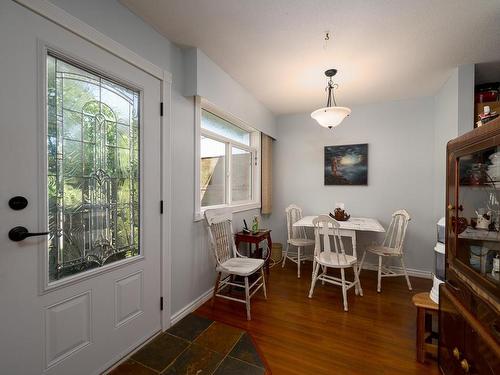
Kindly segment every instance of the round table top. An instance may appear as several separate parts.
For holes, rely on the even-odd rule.
[[[420,307],[421,307],[432,310],[438,310],[440,306],[433,301],[432,301],[430,297],[429,292],[424,292],[416,294],[412,297],[412,300],[415,306]]]

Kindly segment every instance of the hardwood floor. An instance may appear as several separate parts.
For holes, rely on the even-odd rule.
[[[355,296],[353,289],[348,292],[349,312],[344,312],[342,307],[341,288],[332,285],[317,283],[313,299],[307,298],[311,279],[311,263],[307,262],[303,269],[302,278],[297,280],[295,265],[289,262],[283,270],[280,265],[273,267],[268,278],[268,301],[264,300],[262,293],[258,292],[252,300],[252,321],[246,321],[244,304],[219,299],[213,304],[209,301],[199,308],[196,313],[221,322],[245,329],[251,334],[265,358],[273,374],[330,374],[424,374],[429,375],[438,374],[436,360],[428,359],[426,365],[416,362],[415,340],[416,322],[416,310],[411,301],[413,294],[431,289],[431,280],[411,278],[414,291],[408,291],[404,278],[383,278],[381,294],[376,293],[376,272],[363,270],[361,276],[364,297]]]

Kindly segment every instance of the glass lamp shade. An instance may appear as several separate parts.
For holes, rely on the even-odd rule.
[[[337,126],[351,113],[351,109],[346,107],[341,107],[334,106],[330,107],[325,107],[317,110],[311,113],[311,117],[317,121],[322,127],[328,128],[332,128]]]

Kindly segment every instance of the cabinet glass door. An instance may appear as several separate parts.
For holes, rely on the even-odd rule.
[[[457,161],[458,206],[456,208],[457,215],[452,219],[453,228],[456,242],[456,256],[462,264],[479,275],[491,285],[498,286],[500,279],[499,267],[500,241],[499,231],[500,215],[499,195],[500,189],[500,147],[495,146],[460,156]]]

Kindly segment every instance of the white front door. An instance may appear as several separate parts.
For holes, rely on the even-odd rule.
[[[0,4],[0,352],[0,374],[89,374],[100,373],[161,329],[160,296],[161,243],[159,202],[160,198],[160,81],[128,63],[13,2],[4,0]],[[22,199],[16,199],[12,209],[7,202],[16,195],[26,198],[27,206],[23,209]],[[26,237],[23,227],[30,233],[46,232],[50,234]]]

